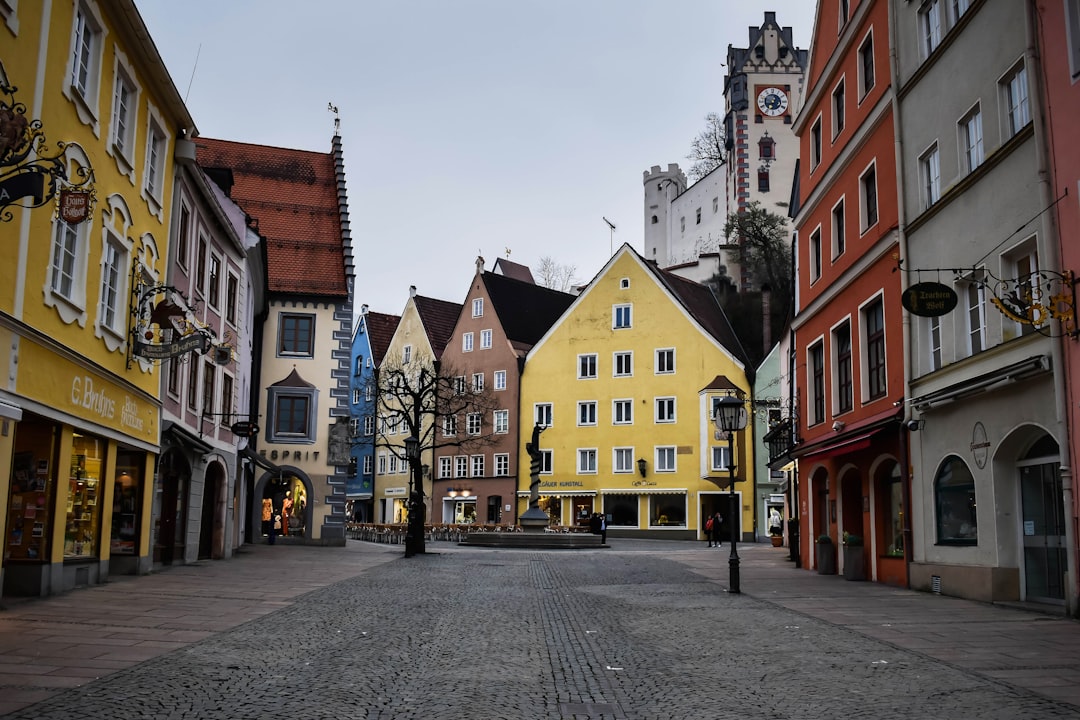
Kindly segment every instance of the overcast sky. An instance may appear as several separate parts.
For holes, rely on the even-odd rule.
[[[203,137],[329,152],[334,120],[329,103],[339,109],[356,269],[356,303],[397,315],[405,306],[411,284],[423,295],[462,303],[480,253],[489,269],[499,256],[535,268],[542,256],[576,268],[577,280],[590,280],[623,242],[643,250],[643,170],[675,161],[687,170],[689,146],[710,111],[722,113],[726,46],[747,47],[749,26],[761,26],[765,10],[775,10],[779,24],[792,27],[796,46],[808,48],[815,2],[805,0],[323,0],[135,0],[157,46]],[[613,241],[604,216],[616,225]]]

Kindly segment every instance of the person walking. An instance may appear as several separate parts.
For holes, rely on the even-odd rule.
[[[602,545],[606,544],[606,532],[607,530],[606,515],[602,514],[600,516],[600,527],[601,541]]]
[[[708,532],[709,538],[709,547],[715,547],[720,548],[722,545],[722,540],[721,527],[723,519],[719,511],[716,511],[711,519],[711,527]]]

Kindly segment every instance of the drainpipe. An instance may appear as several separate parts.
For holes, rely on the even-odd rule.
[[[907,431],[907,421],[911,419],[912,409],[908,401],[911,396],[912,363],[911,322],[910,313],[904,311],[902,315],[903,377],[902,420],[898,431],[902,471],[902,511],[904,515],[902,528],[904,545],[906,587],[911,588],[910,566],[912,561],[911,488],[913,474],[910,459],[911,448]],[[908,255],[903,173],[904,161],[901,114],[899,99],[900,82],[897,52],[898,43],[897,30],[899,19],[896,4],[890,3],[892,13],[889,19],[890,49],[890,76],[891,84],[895,159],[897,172],[898,228],[898,252],[900,263],[906,262]],[[901,270],[900,281],[901,294],[908,288],[907,272]]]
[[[1051,326],[1056,333],[1051,339],[1051,346],[1056,418],[1056,432],[1059,448],[1062,499],[1065,513],[1066,553],[1065,599],[1067,615],[1078,616],[1079,612],[1075,569],[1077,565],[1075,525],[1076,521],[1070,460],[1070,437],[1067,430],[1067,389],[1064,375],[1063,350],[1065,336],[1061,321],[1057,321]],[[1028,0],[1025,20],[1026,42],[1024,63],[1031,92],[1030,102],[1036,147],[1037,173],[1041,206],[1050,209],[1055,201],[1048,164],[1047,126],[1044,110],[1044,95],[1037,32],[1038,11],[1035,0]],[[1041,215],[1038,252],[1043,268],[1050,272],[1060,272],[1059,240],[1054,213],[1044,211]]]

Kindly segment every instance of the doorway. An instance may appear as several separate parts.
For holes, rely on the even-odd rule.
[[[1033,601],[1063,604],[1065,596],[1065,575],[1067,567],[1065,535],[1065,520],[1059,462],[1046,462],[1045,456],[1036,461],[1031,457],[1039,453],[1041,442],[1027,454],[1032,460],[1019,462],[1022,527],[1025,598]],[[1055,443],[1054,456],[1058,452]]]

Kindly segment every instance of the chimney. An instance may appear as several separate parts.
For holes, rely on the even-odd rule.
[[[411,285],[409,289],[410,297],[411,298],[415,298],[417,289],[415,285]]]
[[[484,269],[484,258],[478,255],[476,261],[476,274],[479,275],[483,273]]]

